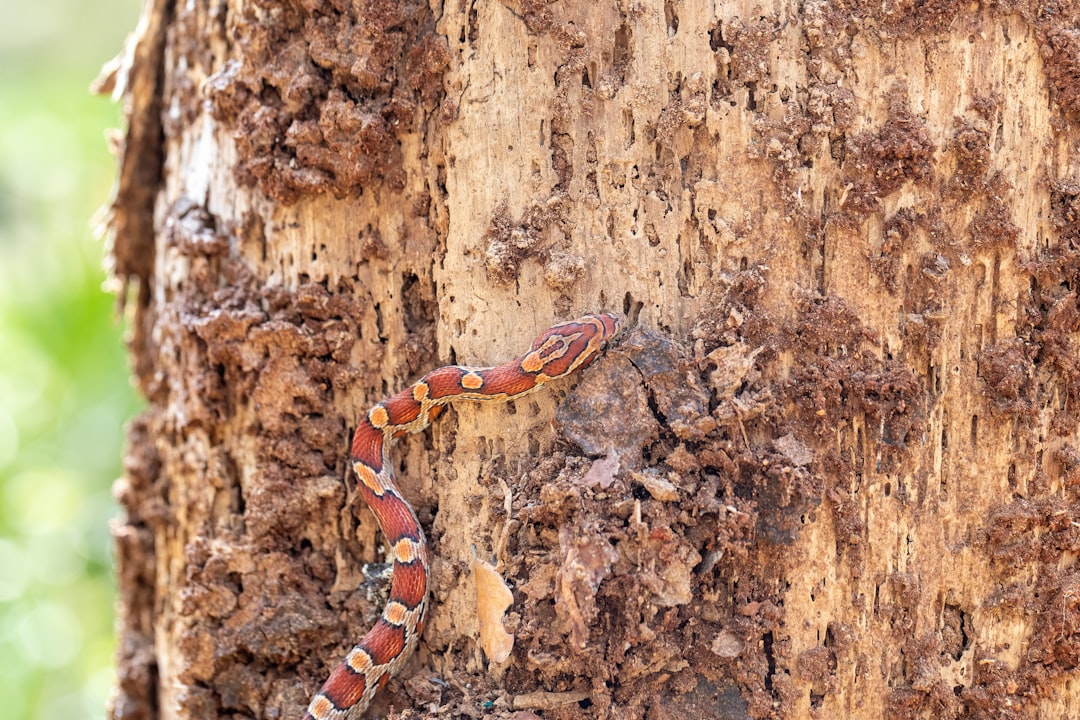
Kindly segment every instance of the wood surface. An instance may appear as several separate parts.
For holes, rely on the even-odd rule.
[[[113,267],[131,318],[132,367],[149,409],[131,424],[126,476],[118,481],[119,679],[110,715],[117,720],[300,717],[310,694],[379,614],[381,540],[371,514],[356,504],[346,464],[348,436],[365,408],[442,363],[489,365],[511,358],[554,321],[593,311],[624,312],[633,328],[583,379],[504,407],[460,407],[395,450],[401,483],[434,544],[433,607],[419,653],[373,708],[372,716],[532,718],[1067,718],[1080,716],[1080,504],[1080,306],[1078,10],[1069,3],[641,2],[292,2],[150,3],[111,83],[128,112],[111,226]],[[505,622],[516,643],[506,663],[489,663],[480,650],[472,551],[500,571],[515,596]]]

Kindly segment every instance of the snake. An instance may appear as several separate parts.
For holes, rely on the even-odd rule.
[[[431,371],[410,386],[371,407],[356,427],[351,446],[351,463],[356,476],[358,492],[373,513],[384,536],[393,568],[388,599],[379,619],[335,668],[310,702],[303,720],[357,720],[392,676],[402,668],[417,645],[425,624],[430,580],[430,560],[428,544],[416,514],[395,483],[389,451],[396,437],[425,430],[450,402],[460,400],[501,402],[518,399],[552,381],[565,377],[591,364],[604,350],[611,339],[620,331],[621,319],[614,314],[600,313],[557,324],[540,334],[526,353],[504,364],[486,368],[449,365]]]

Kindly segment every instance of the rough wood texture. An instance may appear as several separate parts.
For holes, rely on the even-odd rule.
[[[403,486],[434,541],[433,613],[419,654],[374,709],[406,717],[589,718],[1077,718],[1080,653],[1080,348],[1079,35],[1080,12],[1070,4],[1020,3],[506,3],[262,2],[147,4],[150,31],[131,47],[128,141],[114,214],[116,271],[145,287],[134,312],[134,368],[150,409],[132,425],[128,472],[116,490],[127,513],[116,528],[121,598],[117,718],[299,717],[309,695],[379,613],[378,578],[362,564],[381,558],[375,523],[349,493],[344,452],[354,419],[371,403],[443,362],[486,364],[507,359],[552,321],[583,311],[622,310],[638,326],[577,384],[505,408],[461,408],[397,450]],[[515,593],[506,626],[517,638],[508,662],[489,667],[479,650],[471,549],[498,565]],[[161,165],[152,210],[142,183],[155,182],[131,153]]]

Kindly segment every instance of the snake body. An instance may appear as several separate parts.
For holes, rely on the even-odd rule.
[[[525,354],[504,364],[486,368],[445,366],[428,373],[415,383],[372,407],[358,425],[351,445],[351,458],[360,494],[374,514],[385,537],[393,563],[393,575],[387,604],[379,620],[337,666],[309,704],[304,720],[358,720],[380,688],[402,667],[416,646],[423,629],[427,607],[430,562],[427,541],[414,512],[394,482],[389,449],[395,437],[424,430],[449,402],[461,399],[500,402],[519,398],[547,383],[577,371],[593,361],[619,329],[620,319],[611,314],[595,314],[557,324],[540,335]]]

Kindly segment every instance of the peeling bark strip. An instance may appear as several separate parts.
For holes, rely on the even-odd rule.
[[[216,4],[151,2],[128,54],[101,86],[121,94],[128,117],[110,226],[116,276],[139,293],[131,309],[133,369],[149,408],[129,428],[131,447],[117,493],[125,513],[116,525],[120,637],[113,719],[297,718],[334,663],[379,617],[382,539],[350,476],[342,448],[367,407],[431,368],[468,359],[487,365],[549,323],[589,308],[622,309],[637,329],[563,398],[558,389],[481,412],[463,406],[428,437],[400,444],[400,483],[433,543],[431,610],[413,671],[389,683],[370,711],[374,716],[661,720],[686,717],[875,719],[1080,717],[1080,567],[1076,563],[1080,510],[1080,207],[1077,8],[1062,3],[838,2],[468,3],[278,1]],[[504,663],[485,668],[470,562],[472,549],[497,564],[514,601],[499,623],[515,640]]]

